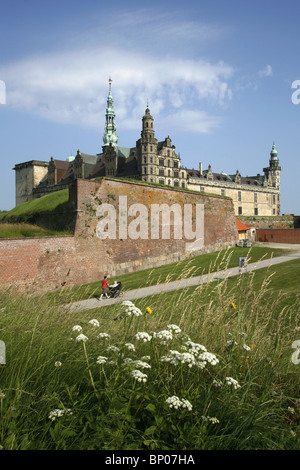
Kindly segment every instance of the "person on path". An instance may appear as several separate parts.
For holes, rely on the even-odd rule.
[[[98,299],[98,300],[102,300],[103,296],[104,294],[108,300],[109,297],[107,293],[107,289],[109,286],[108,279],[107,281],[107,276],[104,276],[103,280],[102,281],[102,291],[101,295]]]

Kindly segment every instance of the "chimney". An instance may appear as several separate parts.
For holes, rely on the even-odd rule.
[[[203,165],[201,161],[199,164],[199,169],[200,177],[204,176],[203,175]]]

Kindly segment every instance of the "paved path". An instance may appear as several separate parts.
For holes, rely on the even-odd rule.
[[[123,295],[115,299],[105,299],[100,301],[95,298],[75,302],[66,306],[67,309],[71,312],[75,312],[97,308],[122,302],[124,300],[132,300],[130,301],[149,296],[156,295],[179,289],[191,287],[210,282],[238,275],[240,272],[239,267],[235,267],[229,269],[208,274],[189,278],[176,281],[159,284],[152,286],[136,289],[128,291],[124,291]],[[278,264],[300,258],[300,246],[291,247],[289,244],[287,248],[292,249],[292,251],[283,256],[251,263],[246,268],[248,272]],[[280,247],[276,243],[276,247]]]

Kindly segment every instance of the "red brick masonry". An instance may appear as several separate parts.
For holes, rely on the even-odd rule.
[[[266,242],[291,243],[300,244],[300,229],[256,229],[256,241]]]
[[[0,239],[0,282],[3,287],[13,286],[24,289],[50,291],[66,286],[79,285],[99,280],[105,274],[112,278],[127,272],[136,271],[178,261],[202,253],[235,245],[238,238],[232,199],[168,189],[142,184],[126,182],[106,178],[99,181],[76,180],[70,190],[70,205],[77,212],[74,236],[68,236],[14,239]],[[150,229],[148,239],[119,239],[119,234],[115,240],[108,239],[100,240],[96,235],[96,228],[99,221],[96,212],[98,206],[107,203],[114,206],[118,217],[118,206],[119,196],[127,196],[128,207],[135,203],[143,204],[151,212],[151,204],[180,204],[183,213],[185,204],[190,204],[195,208],[197,204],[204,204],[204,248],[194,253],[186,252],[186,239],[174,240],[171,227],[171,239],[150,240]],[[128,223],[136,217],[132,217],[128,219]]]

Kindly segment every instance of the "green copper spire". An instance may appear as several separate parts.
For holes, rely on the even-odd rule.
[[[273,141],[272,149],[270,153],[270,156],[272,160],[277,159],[278,159],[278,153],[275,147],[275,143]]]
[[[111,86],[112,80],[113,79],[109,78],[109,91],[107,101],[106,115],[105,132],[103,139],[104,146],[107,146],[111,144],[116,147],[118,140],[118,138],[116,134],[115,117],[112,94],[111,93]]]

